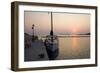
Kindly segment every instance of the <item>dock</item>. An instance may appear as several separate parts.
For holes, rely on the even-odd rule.
[[[24,61],[36,61],[49,60],[47,52],[45,47],[44,44],[43,40],[35,40],[33,43],[31,40],[30,45],[30,47],[29,48],[25,48],[24,53]]]

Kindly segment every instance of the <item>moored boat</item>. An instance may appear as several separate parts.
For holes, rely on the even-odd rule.
[[[58,44],[58,40],[57,36],[49,36],[51,35],[47,36],[45,41],[45,45],[49,59],[49,60],[53,60],[56,59],[57,55],[58,57],[59,51]],[[53,41],[52,42],[51,37],[53,37]]]

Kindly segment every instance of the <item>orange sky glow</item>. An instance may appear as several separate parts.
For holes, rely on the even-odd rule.
[[[54,34],[59,35],[75,34],[81,34],[90,33],[90,14],[80,14],[76,13],[78,14],[70,13],[57,13],[56,12],[52,13],[53,15],[53,20]],[[24,28],[25,33],[27,33],[32,34],[32,30],[31,27],[32,29],[32,24],[36,25],[34,26],[34,30],[36,35],[46,35],[50,33],[51,17],[50,13],[46,12],[35,12],[25,11],[25,18],[24,16],[25,20],[24,18],[25,22],[25,26],[24,24],[25,30]]]

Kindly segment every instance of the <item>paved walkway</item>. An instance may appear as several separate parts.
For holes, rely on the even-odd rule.
[[[37,40],[33,42],[31,42],[31,44],[30,48],[25,48],[24,53],[24,61],[38,61],[45,60],[49,60],[48,57],[46,49],[42,40]]]

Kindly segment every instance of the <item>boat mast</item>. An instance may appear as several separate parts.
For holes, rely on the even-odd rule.
[[[50,33],[51,37],[51,41],[53,42],[53,16],[51,11],[51,29]]]

